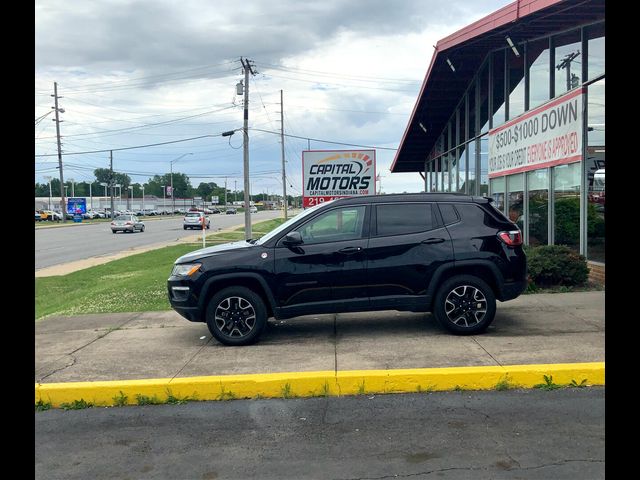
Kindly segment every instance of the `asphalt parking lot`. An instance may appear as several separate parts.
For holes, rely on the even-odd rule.
[[[604,362],[605,356],[604,315],[605,291],[525,295],[509,302],[499,303],[495,321],[485,334],[476,336],[453,336],[443,330],[431,315],[393,311],[310,316],[282,321],[270,320],[270,327],[257,344],[244,347],[223,347],[212,338],[205,324],[187,322],[174,311],[85,315],[74,317],[52,317],[37,322],[35,328],[35,382],[44,384],[60,382],[92,382],[112,380],[138,380],[158,378],[183,378],[201,376],[324,371],[371,370]]]

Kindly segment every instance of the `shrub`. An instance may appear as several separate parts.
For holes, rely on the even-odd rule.
[[[584,284],[587,280],[589,270],[584,256],[580,255],[564,245],[546,245],[527,249],[527,259],[529,275],[536,286],[550,286],[559,285],[572,286]]]

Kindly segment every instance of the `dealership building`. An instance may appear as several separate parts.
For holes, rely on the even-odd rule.
[[[605,194],[604,183],[605,159],[605,0],[518,0],[437,42],[434,53],[408,124],[391,168],[391,172],[419,172],[424,178],[426,192],[455,192],[493,197],[497,207],[520,226],[527,245],[563,244],[587,257],[593,278],[604,280],[605,252]]]

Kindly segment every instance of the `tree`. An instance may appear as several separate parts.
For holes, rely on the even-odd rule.
[[[173,172],[173,183],[174,191],[173,193],[176,198],[185,198],[193,196],[194,190],[190,182],[189,177],[185,174]],[[171,186],[171,177],[169,174],[169,181],[167,185]]]
[[[98,183],[106,183],[111,185],[120,184],[122,189],[122,190],[126,190],[131,183],[131,178],[127,175],[122,173],[114,172],[112,178],[112,173],[110,169],[104,168],[99,168],[93,171]]]

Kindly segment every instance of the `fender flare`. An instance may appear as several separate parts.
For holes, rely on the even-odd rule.
[[[198,309],[203,312],[206,307],[204,304],[204,299],[208,297],[209,291],[213,283],[221,280],[240,279],[245,279],[250,278],[258,281],[265,292],[268,301],[272,311],[275,311],[276,305],[275,299],[267,283],[261,275],[253,272],[245,272],[241,273],[233,273],[214,275],[210,278],[206,280],[201,289],[201,293],[198,300]]]
[[[495,292],[497,298],[502,297],[502,286],[504,282],[503,275],[495,264],[488,260],[465,260],[463,261],[456,261],[447,263],[438,267],[433,276],[427,291],[427,295],[431,298],[434,298],[438,287],[441,283],[441,279],[444,274],[450,270],[465,267],[474,267],[478,266],[483,267],[487,267],[493,274],[497,291]]]

